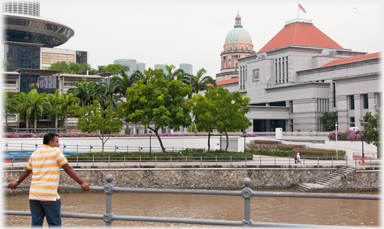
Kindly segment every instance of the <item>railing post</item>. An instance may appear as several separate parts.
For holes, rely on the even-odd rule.
[[[215,158],[216,164],[217,166],[217,154]]]
[[[232,167],[232,155],[230,155],[230,164]]]
[[[187,154],[185,158],[186,166],[187,164]]]
[[[305,166],[305,156],[303,156],[303,166]]]
[[[290,154],[289,156],[289,167],[290,165]]]
[[[140,156],[140,168],[141,166],[141,154]]]
[[[155,155],[155,167],[157,164],[157,155]]]
[[[346,154],[346,166],[348,166],[348,158]]]
[[[78,143],[77,145],[77,151],[75,152],[79,152],[78,149]]]
[[[126,165],[125,162],[125,154],[124,157],[124,167]]]
[[[170,165],[172,168],[172,155],[170,155]]]
[[[331,155],[332,157],[332,168],[333,166],[333,155]]]
[[[202,154],[201,156],[201,167],[202,165]]]
[[[242,226],[245,227],[252,227],[252,222],[250,214],[250,200],[252,196],[252,191],[250,188],[251,180],[250,178],[245,178],[243,181],[243,185],[244,183],[245,187],[242,191],[242,195],[244,199],[244,219],[242,222]]]
[[[319,154],[318,156],[318,167],[319,165]]]
[[[108,167],[110,167],[110,155],[108,155]]]
[[[93,167],[94,165],[94,154],[93,156]]]
[[[113,180],[113,175],[109,174],[108,174],[105,179],[106,179],[108,183],[104,186],[104,192],[106,195],[106,212],[103,216],[104,223],[105,221],[106,223],[106,227],[111,227],[112,225],[113,218],[112,207],[112,198],[113,186],[111,183]]]
[[[260,156],[260,167],[261,165],[261,154]]]
[[[274,156],[274,164],[276,167],[276,156]]]

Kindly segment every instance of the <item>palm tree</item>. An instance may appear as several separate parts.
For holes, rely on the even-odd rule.
[[[49,112],[48,112],[50,117],[52,117],[54,113],[55,119],[55,128],[58,128],[58,120],[60,109],[61,100],[61,96],[58,90],[56,90],[54,94],[48,94],[48,100],[51,106],[49,107],[51,108]]]
[[[183,70],[181,69],[179,69],[175,70],[176,67],[172,64],[170,65],[165,65],[165,68],[167,72],[166,75],[164,72],[164,77],[165,79],[170,81],[172,80],[176,80],[180,78],[181,80],[185,74]]]
[[[59,109],[64,116],[64,128],[67,129],[67,120],[70,107],[80,102],[80,99],[76,97],[74,97],[72,93],[68,93],[70,94],[65,94],[61,95],[60,100],[61,101],[59,105]]]
[[[45,110],[49,110],[50,109],[50,105],[46,93],[43,93],[39,94],[36,89],[32,89],[26,96],[26,100],[22,106],[26,107],[25,108],[26,113],[27,125],[32,114],[34,118],[34,128],[37,128],[37,119],[43,116]]]
[[[192,89],[192,92],[197,94],[199,91],[203,90],[207,90],[210,84],[216,87],[216,82],[212,77],[208,76],[203,76],[206,72],[207,71],[203,68],[201,68],[194,77],[194,75],[191,75],[189,74],[181,80],[188,85],[191,85]]]
[[[121,86],[117,80],[111,80],[109,84],[102,82],[98,83],[93,87],[93,91],[94,99],[98,101],[104,108],[108,106],[106,104],[107,100],[111,106],[115,108],[117,107],[117,103],[121,100],[120,99],[118,95],[116,95],[119,90],[120,86]]]
[[[126,96],[126,92],[128,88],[132,87],[132,86],[139,78],[140,77],[138,72],[142,73],[138,70],[136,71],[130,76],[127,75],[124,70],[120,70],[120,76],[113,76],[110,81],[110,84],[117,87],[117,89],[115,93],[119,93],[122,96]]]
[[[85,106],[91,104],[92,100],[93,102],[92,93],[92,88],[94,85],[94,83],[93,82],[87,83],[86,79],[84,77],[81,82],[75,82],[75,88],[70,88],[67,92],[67,94],[71,93],[76,97],[80,99],[80,106],[84,107]]]
[[[17,98],[13,97],[11,98],[9,94],[10,93],[5,93],[4,98],[4,110],[3,110],[5,118],[6,123],[6,127],[5,131],[9,130],[8,129],[8,117],[9,115],[17,113],[18,103]]]

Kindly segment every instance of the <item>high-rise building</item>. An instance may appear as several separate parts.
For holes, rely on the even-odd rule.
[[[179,64],[179,69],[182,69],[185,73],[192,74],[193,74],[193,66],[191,64],[187,63],[183,63]]]
[[[113,61],[114,64],[118,64],[122,65],[127,66],[129,67],[129,71],[125,72],[129,75],[130,75],[134,72],[136,71],[137,67],[136,60],[134,59],[117,59]]]
[[[39,2],[25,1],[5,1],[2,6],[3,8],[3,12],[9,13],[18,14],[28,15],[40,17],[40,4]]]
[[[138,70],[142,72],[143,74],[145,69],[145,66],[146,68],[145,63],[137,63],[136,68],[136,70]]]
[[[165,65],[163,64],[156,64],[155,66],[154,64],[154,69],[163,69],[163,73],[166,74],[167,74],[167,70],[165,69]]]

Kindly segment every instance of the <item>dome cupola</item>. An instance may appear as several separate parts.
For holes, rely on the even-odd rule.
[[[225,40],[224,49],[228,48],[225,46],[240,45],[251,45],[253,48],[252,40],[250,35],[243,27],[241,23],[241,17],[238,12],[235,18],[235,25],[233,29],[228,33]]]

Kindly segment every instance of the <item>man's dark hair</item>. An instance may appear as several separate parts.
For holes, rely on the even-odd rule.
[[[57,135],[57,137],[60,136],[56,133],[47,133],[46,135],[45,133],[43,140],[43,144],[44,144],[48,145],[50,141],[54,141],[54,139]]]

